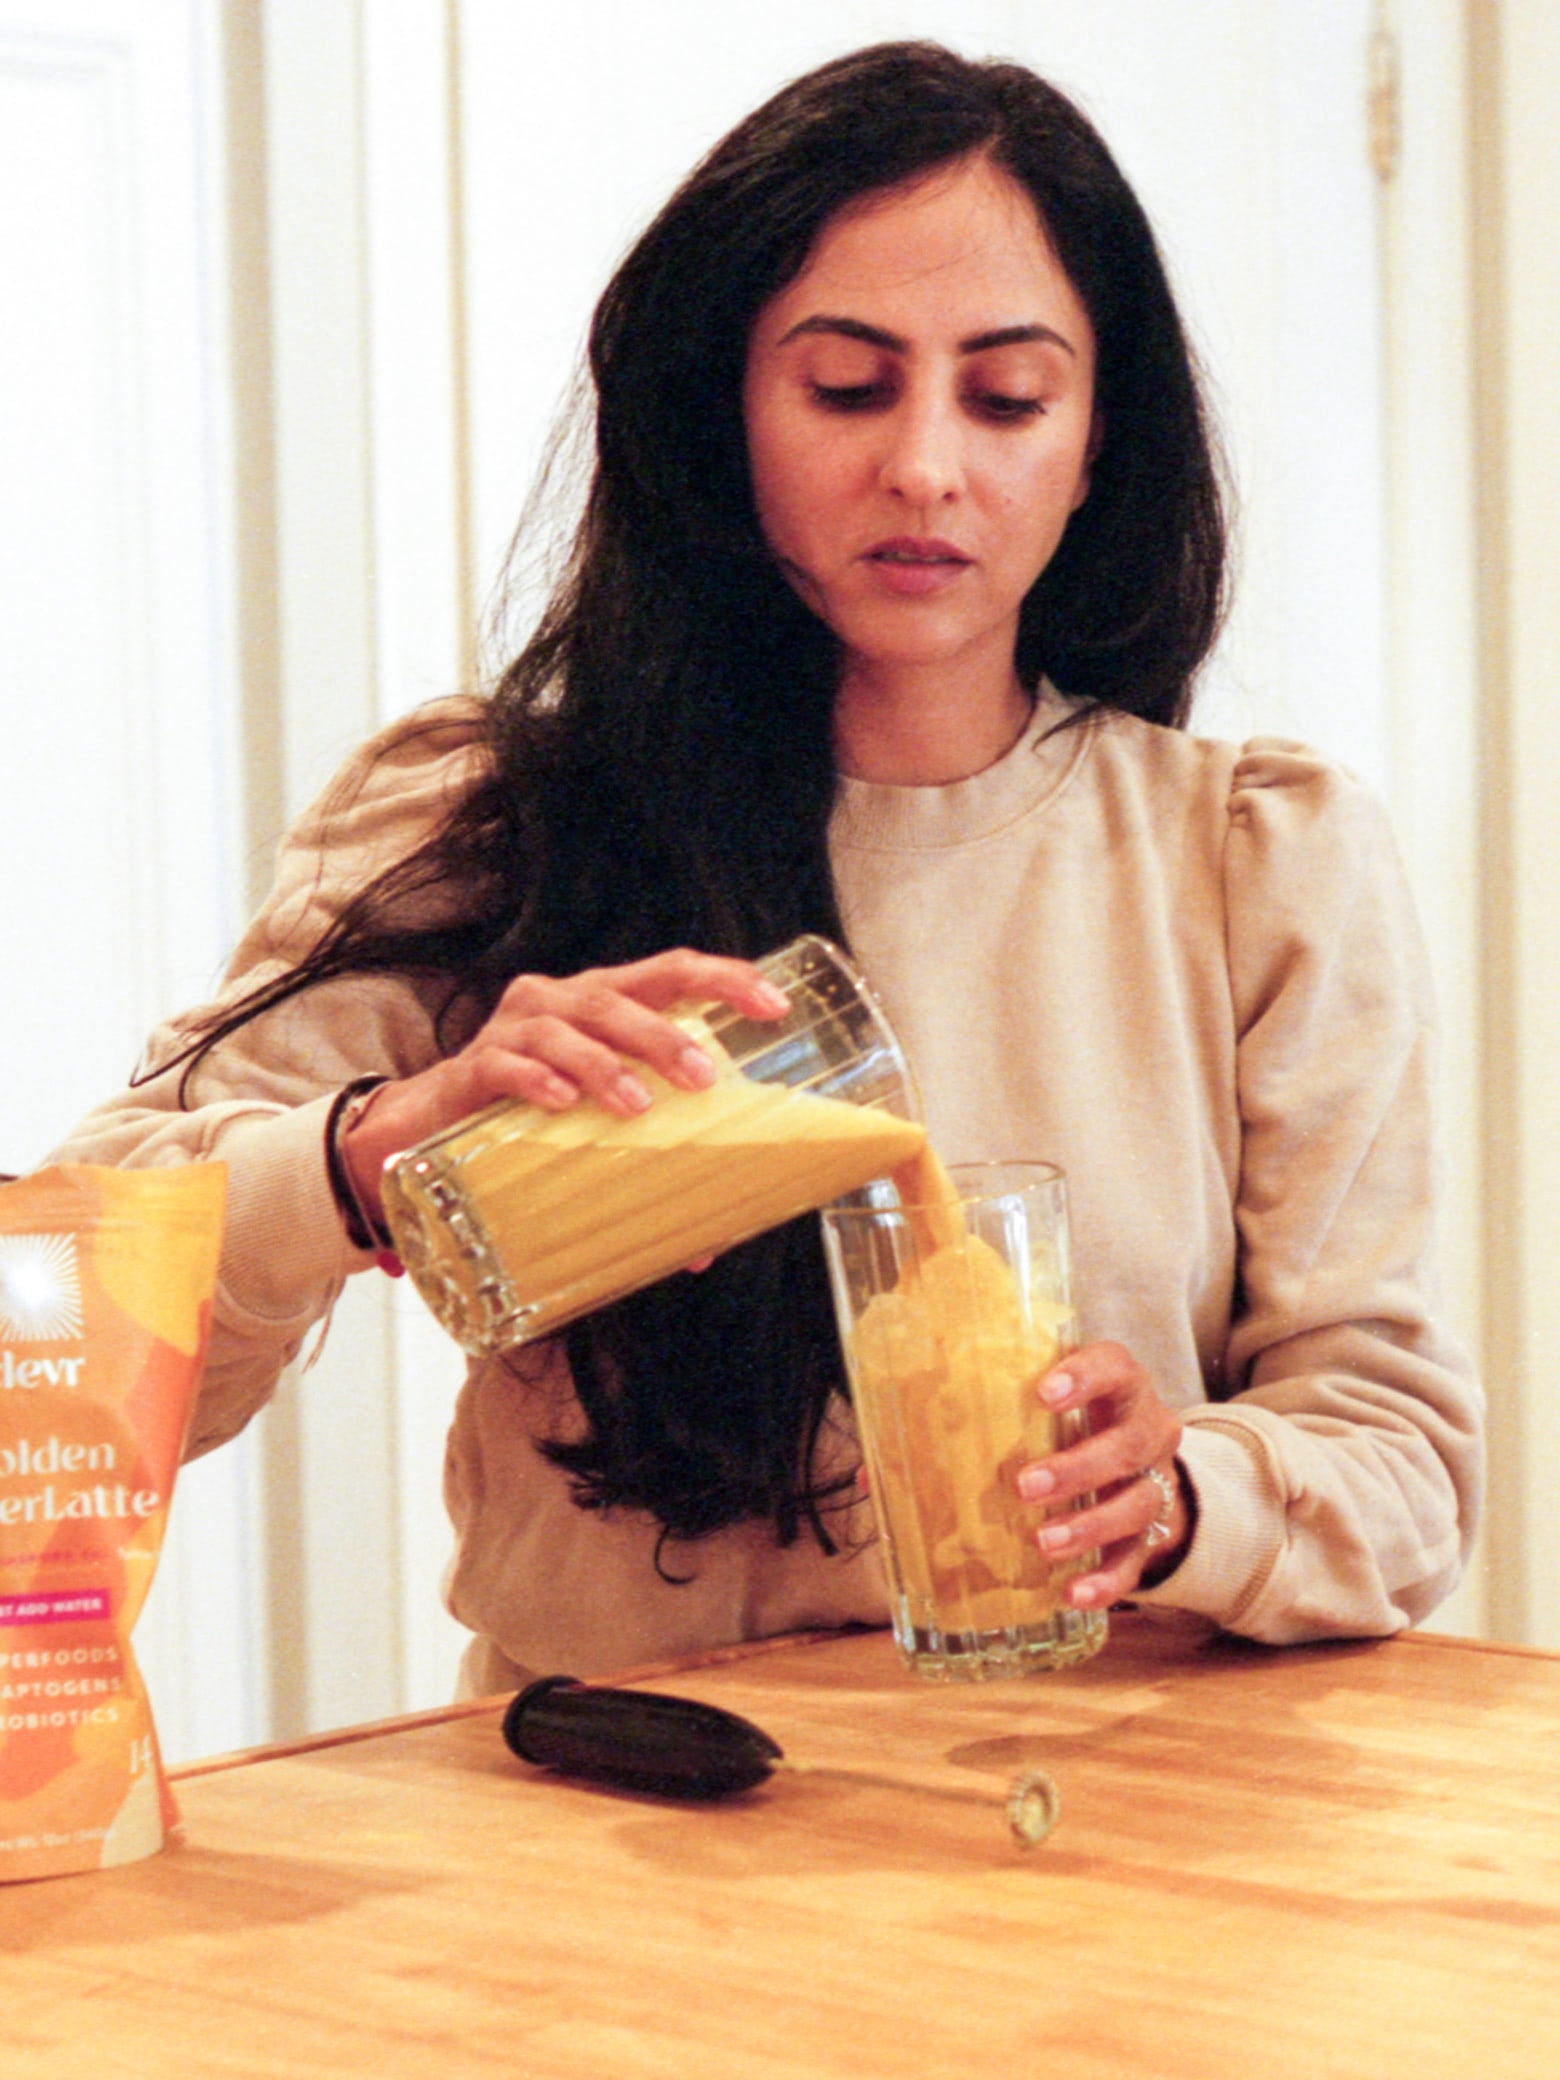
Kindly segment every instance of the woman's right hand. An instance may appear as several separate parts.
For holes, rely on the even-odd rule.
[[[362,1206],[377,1222],[382,1218],[380,1182],[386,1161],[423,1138],[503,1098],[524,1100],[556,1113],[589,1096],[620,1117],[630,1118],[651,1104],[650,1091],[627,1063],[642,1062],[675,1087],[691,1091],[708,1087],[717,1073],[711,1057],[662,1013],[681,1001],[720,1001],[745,1017],[766,1021],[784,1016],[789,1000],[748,961],[678,949],[620,966],[592,969],[564,979],[523,974],[508,985],[489,1019],[460,1052],[413,1076],[387,1083],[342,1138],[339,1150]]]

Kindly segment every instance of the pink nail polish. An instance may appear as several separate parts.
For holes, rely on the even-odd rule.
[[[715,1082],[717,1075],[716,1066],[708,1054],[698,1046],[691,1046],[683,1050],[678,1060],[679,1078],[695,1089],[705,1089]]]

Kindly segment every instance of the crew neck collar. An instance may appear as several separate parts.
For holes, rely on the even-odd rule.
[[[995,763],[964,779],[942,785],[916,786],[883,784],[840,775],[831,831],[835,844],[874,850],[915,850],[952,846],[987,837],[1038,808],[1063,786],[1083,754],[1093,730],[1088,720],[1061,727],[1085,705],[1067,698],[1042,679],[1028,724],[1013,745]]]

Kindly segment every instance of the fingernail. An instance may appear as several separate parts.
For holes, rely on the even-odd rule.
[[[1018,1486],[1021,1497],[1028,1501],[1038,1501],[1049,1495],[1056,1486],[1055,1476],[1050,1470],[1041,1467],[1028,1469],[1021,1473],[1018,1480]]]
[[[678,1059],[677,1070],[678,1079],[692,1089],[705,1089],[715,1082],[717,1075],[716,1065],[704,1050],[696,1046],[689,1046],[683,1050]]]
[[[1066,1526],[1047,1526],[1039,1532],[1039,1542],[1043,1549],[1049,1552],[1060,1551],[1068,1545],[1072,1536],[1070,1528]]]
[[[573,1103],[579,1096],[578,1087],[557,1076],[548,1075],[541,1083],[536,1092],[537,1101],[545,1105],[565,1107]]]
[[[1069,1587],[1069,1598],[1075,1606],[1084,1607],[1091,1606],[1101,1600],[1101,1593],[1097,1584],[1089,1580],[1075,1580]]]
[[[754,996],[756,1001],[766,1009],[774,1013],[781,1013],[790,1010],[790,1000],[782,990],[767,982],[761,982],[755,986]]]
[[[638,1078],[625,1071],[612,1086],[612,1095],[616,1101],[628,1109],[638,1113],[648,1109],[652,1102],[650,1093]]]
[[[1048,1405],[1058,1406],[1068,1400],[1075,1391],[1077,1383],[1072,1375],[1065,1373],[1055,1373],[1048,1377],[1041,1387],[1041,1397]]]

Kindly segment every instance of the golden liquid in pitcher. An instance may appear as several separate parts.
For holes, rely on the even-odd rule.
[[[913,1156],[925,1143],[924,1128],[891,1113],[748,1078],[734,1066],[696,1015],[683,1011],[678,1020],[717,1061],[716,1084],[695,1094],[676,1089],[642,1065],[635,1068],[655,1101],[647,1111],[625,1120],[587,1099],[558,1114],[508,1102],[490,1108],[427,1144],[385,1174],[386,1218],[419,1291],[446,1327],[470,1350],[491,1349],[534,1339],[621,1296],[846,1193]]]

